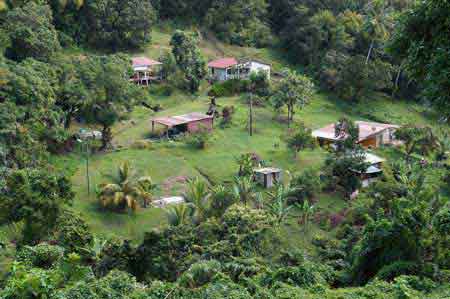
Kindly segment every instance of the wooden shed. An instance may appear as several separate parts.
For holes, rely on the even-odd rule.
[[[282,177],[282,170],[278,168],[268,167],[264,167],[266,168],[262,168],[256,169],[254,171],[254,175],[255,181],[259,183],[261,185],[266,188],[270,188],[274,186],[276,184],[281,181]]]
[[[160,117],[152,119],[152,132],[156,131],[155,130],[155,125],[158,124],[164,126],[167,134],[169,134],[169,130],[173,130],[177,133],[195,133],[202,129],[206,129],[210,131],[213,129],[213,123],[214,117],[210,115],[203,114],[203,113],[194,112],[188,114],[176,116]]]

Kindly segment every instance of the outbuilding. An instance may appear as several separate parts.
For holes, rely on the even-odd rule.
[[[210,131],[213,129],[213,124],[214,116],[201,113],[197,112],[176,116],[159,117],[152,119],[152,133],[156,132],[155,131],[155,125],[158,124],[165,127],[165,134],[170,135],[171,130],[173,134],[182,133],[195,133],[203,129]]]
[[[174,205],[183,204],[185,201],[183,197],[179,196],[173,196],[171,197],[167,197],[156,200],[152,202],[153,206],[160,208],[163,208],[170,205]]]
[[[265,188],[270,188],[277,184],[277,183],[281,182],[282,176],[282,170],[278,168],[268,167],[264,167],[266,168],[259,168],[254,170],[254,177],[256,182],[261,185]]]
[[[361,172],[357,172],[360,176],[362,184],[363,187],[367,187],[372,183],[377,180],[382,173],[383,172],[382,168],[382,164],[386,161],[382,158],[371,153],[366,152],[365,155],[365,161],[368,165],[367,169],[365,171]]]
[[[355,123],[359,130],[358,143],[367,148],[377,148],[383,145],[389,145],[396,144],[394,133],[399,127],[398,125],[361,121],[356,121]],[[321,146],[326,145],[330,145],[335,143],[348,137],[349,136],[336,134],[336,125],[334,123],[313,131],[312,136],[316,138]]]
[[[140,85],[149,85],[150,82],[160,80],[160,74],[159,76],[160,67],[162,64],[161,62],[145,57],[133,57],[132,60],[132,65],[134,73],[132,78],[130,80]]]

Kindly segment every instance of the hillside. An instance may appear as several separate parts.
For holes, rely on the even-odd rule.
[[[316,299],[437,299],[450,298],[450,130],[448,124],[448,95],[442,92],[448,82],[446,59],[432,40],[420,39],[427,29],[442,40],[444,50],[448,38],[431,25],[434,18],[443,19],[435,2],[390,1],[216,0],[129,0],[44,1],[40,2],[0,1],[0,298],[9,299],[248,299],[252,298],[273,299],[297,298]],[[225,57],[237,58],[220,62],[210,77],[208,62]],[[417,34],[409,30],[423,21],[426,30]]]

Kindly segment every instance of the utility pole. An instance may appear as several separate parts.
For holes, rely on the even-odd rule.
[[[86,144],[86,172],[87,184],[88,196],[90,196],[90,181],[89,166],[89,162],[90,148],[89,141],[87,141]]]
[[[85,154],[86,166],[86,172],[87,190],[88,196],[90,196],[90,183],[89,164],[89,157],[90,151],[89,140],[83,140],[79,138],[77,141],[80,145],[82,155],[83,153]],[[85,146],[85,150],[84,148]]]
[[[253,94],[251,91],[250,95],[249,104],[249,135],[252,136],[253,136]]]

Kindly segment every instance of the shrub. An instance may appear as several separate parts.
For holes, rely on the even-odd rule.
[[[239,94],[239,93],[248,91],[249,82],[248,80],[244,80],[232,79],[233,80],[228,80],[224,82],[218,82],[214,84],[208,94],[209,96],[220,97],[228,97]]]
[[[330,267],[322,265],[309,262],[304,262],[302,265],[294,267],[288,267],[280,268],[273,274],[272,279],[272,283],[279,281],[305,288],[309,288],[314,286],[318,284],[325,285],[333,279],[333,271]]]
[[[200,128],[196,133],[193,133],[185,135],[185,141],[187,144],[193,148],[198,149],[204,149],[206,148],[208,143],[211,139],[211,133],[208,129],[204,128]]]
[[[17,260],[34,267],[42,268],[46,269],[50,268],[56,264],[63,256],[65,250],[61,247],[47,244],[48,243],[44,243],[34,246],[25,246],[17,255]]]
[[[181,286],[192,288],[197,288],[206,284],[212,281],[214,277],[218,274],[221,268],[220,263],[214,260],[208,261],[201,261],[197,263],[192,265],[180,278],[179,282]]]
[[[309,200],[313,199],[316,194],[321,191],[321,183],[319,174],[315,170],[311,169],[307,169],[299,175],[293,178],[291,183],[295,190],[292,195],[292,199],[290,199],[290,203],[303,203],[304,199]]]
[[[315,138],[312,137],[311,129],[307,128],[304,124],[300,124],[297,128],[288,131],[288,133],[286,137],[286,141],[288,148],[292,149],[297,156],[297,153],[308,148],[313,149],[316,145]]]
[[[140,150],[147,149],[152,149],[153,147],[153,143],[151,141],[147,140],[136,140],[131,146],[131,148],[136,149],[142,149]]]
[[[174,86],[176,85],[168,84],[162,84],[158,85],[153,85],[149,90],[150,94],[160,96],[171,96],[174,91]]]
[[[419,270],[418,267],[417,263],[413,262],[405,261],[397,261],[393,263],[385,266],[379,270],[376,276],[377,278],[388,281],[392,281],[395,278],[401,275],[413,275],[417,274]]]
[[[58,241],[58,244],[63,247],[69,252],[74,252],[79,254],[83,256],[89,255],[90,251],[89,249],[92,247],[94,238],[87,224],[82,217],[78,214],[74,212],[69,211],[65,211],[62,216],[58,220],[58,228],[56,232],[56,236]]]
[[[222,111],[222,118],[220,124],[221,127],[224,128],[231,124],[232,120],[232,117],[235,111],[235,110],[234,106],[225,106]]]

